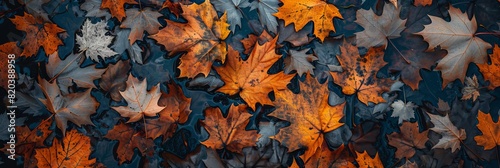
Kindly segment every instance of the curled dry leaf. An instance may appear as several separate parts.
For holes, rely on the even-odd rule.
[[[46,22],[40,19],[38,19],[27,13],[24,13],[24,16],[16,16],[12,19],[10,19],[17,29],[26,32],[26,36],[23,40],[20,46],[24,48],[21,54],[23,56],[30,57],[38,53],[40,47],[44,47],[43,48],[46,54],[52,54],[57,51],[58,46],[63,45],[63,43],[57,34],[61,33],[66,31],[57,25],[52,23]]]
[[[237,153],[241,153],[244,147],[248,147],[255,146],[257,141],[260,136],[257,132],[257,130],[250,130],[248,131],[245,129],[248,124],[250,120],[251,115],[246,111],[247,105],[239,105],[237,106],[231,105],[228,112],[227,117],[223,117],[222,113],[219,108],[208,107],[205,111],[205,120],[202,121],[202,125],[203,125],[210,135],[208,139],[202,142],[201,143],[209,148],[216,149],[222,149],[224,148],[230,151]]]
[[[35,156],[38,162],[37,165],[39,167],[92,167],[96,162],[96,158],[90,159],[91,149],[90,138],[84,135],[79,133],[75,130],[70,130],[67,134],[63,139],[62,142],[55,138],[53,142],[51,147],[45,148],[36,149],[36,153]]]
[[[285,21],[285,26],[294,23],[296,33],[300,30],[310,21],[314,22],[314,33],[322,42],[329,35],[330,31],[336,31],[332,20],[335,18],[343,19],[343,18],[338,9],[338,8],[333,5],[321,0],[300,1],[290,0],[282,0],[284,5],[278,8],[278,12],[273,15]]]
[[[268,115],[281,119],[289,121],[291,125],[280,130],[273,138],[281,142],[281,144],[287,146],[291,152],[301,148],[307,148],[307,149],[303,156],[303,160],[308,160],[318,150],[329,150],[327,149],[322,149],[321,146],[324,140],[324,133],[331,132],[344,124],[339,122],[343,115],[344,103],[334,106],[330,106],[328,103],[328,88],[327,83],[321,84],[314,78],[308,75],[305,81],[300,83],[300,92],[298,95],[289,90],[275,91],[276,97],[275,105],[276,110]]]

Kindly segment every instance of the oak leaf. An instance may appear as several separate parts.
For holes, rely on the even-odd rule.
[[[76,41],[79,46],[79,52],[85,52],[86,57],[91,59],[95,61],[99,61],[98,57],[105,58],[113,56],[118,54],[107,46],[110,45],[114,37],[106,35],[107,31],[106,29],[107,25],[106,26],[106,21],[101,21],[94,24],[88,19],[84,22],[82,29],[82,36],[76,36]]]
[[[52,146],[48,148],[44,148],[36,149],[36,153],[35,156],[38,161],[37,166],[40,167],[92,167],[96,162],[96,158],[89,159],[91,153],[91,149],[90,138],[84,135],[79,133],[75,130],[70,130],[67,134],[63,139],[62,142],[56,139],[53,140]]]
[[[113,140],[119,140],[118,147],[116,148],[116,152],[120,165],[126,161],[131,161],[134,154],[134,149],[137,148],[142,156],[147,155],[152,155],[154,151],[155,145],[153,140],[149,138],[145,137],[144,132],[139,132],[133,127],[127,124],[121,123],[116,125],[106,134],[105,138]]]
[[[62,95],[60,90],[57,84],[57,79],[52,84],[43,79],[39,79],[40,88],[41,88],[45,96],[45,99],[39,99],[54,116],[57,127],[62,131],[63,135],[65,135],[68,120],[72,122],[79,126],[84,125],[94,125],[90,119],[90,116],[95,113],[99,104],[90,94],[91,90],[92,89],[88,89],[84,92],[80,92],[72,93],[66,95]]]
[[[8,81],[7,74],[9,74],[8,69],[9,71],[8,60],[10,60],[9,55],[12,54],[16,57],[20,56],[20,55],[22,51],[18,46],[17,48],[16,42],[9,42],[0,45],[0,58],[5,61],[0,62],[0,74],[6,74],[1,78],[0,79],[0,87],[7,89],[9,84]]]
[[[446,149],[451,148],[451,153],[456,152],[454,151],[461,148],[460,143],[462,143],[462,141],[466,139],[466,133],[464,129],[458,130],[458,128],[451,122],[449,117],[448,114],[446,116],[442,117],[438,115],[435,115],[428,113],[432,123],[434,124],[434,127],[429,129],[440,134],[443,137],[431,148],[441,148]]]
[[[159,84],[155,85],[147,92],[147,84],[146,79],[140,81],[134,77],[130,74],[127,80],[127,86],[124,91],[120,91],[120,93],[127,103],[127,106],[123,106],[111,107],[115,110],[123,117],[130,117],[128,123],[137,121],[141,119],[145,116],[154,117],[158,113],[165,108],[158,105],[158,101],[161,97],[161,93],[159,88]]]
[[[246,111],[247,105],[239,105],[237,106],[231,105],[228,112],[227,117],[223,117],[221,110],[217,108],[210,107],[205,110],[205,119],[202,124],[208,132],[210,134],[209,138],[201,143],[209,148],[216,149],[221,149],[225,148],[230,151],[238,153],[241,153],[244,147],[248,147],[255,146],[257,141],[260,136],[256,130],[251,130],[247,131],[245,129],[249,122],[252,115]]]
[[[482,133],[482,135],[478,135],[474,137],[474,139],[477,143],[477,145],[483,146],[485,151],[486,150],[490,150],[500,145],[500,122],[493,122],[493,120],[490,114],[487,114],[479,110],[477,118],[479,122],[478,121],[477,127]]]
[[[129,37],[129,41],[131,46],[137,40],[141,40],[143,37],[144,31],[147,31],[150,35],[158,33],[159,29],[160,26],[161,28],[161,24],[159,23],[157,18],[162,16],[163,15],[156,11],[152,11],[151,8],[145,8],[140,11],[138,9],[134,8],[132,9],[128,9],[126,12],[127,17],[126,18],[120,26],[120,28],[130,28],[131,30]]]
[[[381,16],[376,15],[373,11],[361,9],[356,12],[356,22],[364,28],[364,31],[355,33],[356,35],[357,46],[366,48],[383,46],[387,47],[388,40],[395,38],[400,37],[400,33],[405,29],[406,20],[401,20],[399,17],[400,9],[399,9],[393,5],[384,5],[383,12]]]
[[[30,57],[38,53],[40,47],[44,47],[43,48],[46,54],[51,54],[57,51],[58,46],[63,44],[58,34],[66,31],[55,24],[47,22],[43,22],[42,20],[38,19],[27,13],[24,13],[24,16],[15,16],[11,21],[16,27],[16,29],[26,32],[26,35],[24,39],[21,44],[21,47],[24,47],[23,52],[20,54],[23,56]]]
[[[389,145],[397,148],[395,155],[396,158],[401,159],[405,158],[409,159],[415,155],[415,149],[425,149],[425,144],[428,140],[428,130],[422,131],[424,132],[419,132],[419,128],[417,123],[404,122],[400,128],[400,133],[395,132],[387,136]]]
[[[500,70],[500,48],[497,43],[494,48],[492,53],[494,54],[490,55],[491,61],[491,65],[485,64],[487,63],[481,64],[477,64],[481,73],[482,73],[485,79],[490,81],[490,86],[489,84],[488,89],[492,90],[500,86],[500,74],[498,73]]]
[[[314,66],[310,63],[319,59],[311,54],[307,54],[305,53],[309,51],[306,49],[304,49],[300,51],[290,50],[290,55],[284,59],[285,66],[284,71],[285,73],[290,74],[291,71],[295,70],[298,75],[301,76],[306,73],[308,72],[313,75],[314,75]]]
[[[363,153],[356,152],[357,155],[356,160],[360,168],[382,168],[384,167],[381,160],[380,159],[378,153],[372,158],[368,153],[369,152],[364,151]]]
[[[472,78],[468,77],[466,77],[465,81],[465,85],[462,91],[463,96],[462,96],[461,100],[465,100],[472,99],[474,102],[480,95],[479,88],[479,84],[477,80],[477,77],[474,75]]]
[[[392,117],[398,117],[398,124],[400,124],[404,121],[402,120],[408,121],[414,118],[414,108],[419,107],[412,102],[408,102],[406,103],[400,100],[398,100],[391,104],[392,109],[393,107],[393,112],[391,116]]]
[[[393,81],[389,79],[376,77],[378,70],[382,68],[386,63],[383,59],[384,53],[383,47],[374,48],[370,48],[364,57],[359,55],[358,48],[344,41],[344,42],[340,48],[341,52],[338,59],[344,71],[342,72],[330,72],[336,84],[341,85],[343,94],[351,95],[356,93],[359,100],[365,104],[369,102],[378,103],[386,101],[381,97],[381,93],[389,91]]]
[[[491,48],[491,45],[475,35],[477,28],[477,24],[474,16],[470,21],[467,14],[461,12],[459,8],[450,7],[449,12],[451,20],[450,23],[441,18],[433,16],[429,16],[432,22],[431,24],[425,26],[424,30],[415,34],[422,35],[429,44],[429,50],[439,46],[449,52],[444,58],[440,60],[436,68],[442,72],[443,83],[443,87],[457,79],[459,79],[463,82],[467,69],[469,63],[472,62],[482,64],[487,61],[487,49]]]
[[[333,5],[321,0],[302,1],[282,0],[284,5],[278,8],[278,12],[273,15],[285,21],[285,26],[286,26],[294,22],[295,26],[295,30],[297,32],[305,26],[308,22],[313,21],[314,23],[314,34],[322,41],[329,35],[330,31],[335,31],[335,28],[333,24],[333,19],[336,18],[343,19],[343,18],[338,9],[338,8]]]
[[[212,65],[215,60],[219,60],[224,64],[227,53],[226,43],[222,40],[226,39],[230,32],[228,28],[230,26],[226,22],[227,18],[227,14],[224,14],[219,20],[217,13],[209,0],[206,0],[203,4],[182,5],[182,10],[185,12],[181,15],[187,20],[187,23],[180,23],[166,20],[167,26],[159,31],[156,35],[149,36],[165,47],[170,53],[170,55],[176,54],[180,52],[187,51],[187,53],[180,58],[180,64],[178,68],[181,70],[179,77],[184,77],[193,78],[200,73],[207,76],[210,71]]]
[[[134,0],[102,0],[101,9],[109,9],[110,12],[113,17],[115,17],[121,22],[126,15],[124,6],[126,3],[129,4],[139,4]]]
[[[289,121],[291,125],[280,130],[273,138],[281,142],[281,144],[288,147],[290,151],[294,151],[300,148],[307,148],[307,149],[303,156],[303,160],[308,160],[318,150],[329,150],[320,148],[324,140],[324,133],[331,132],[344,124],[339,122],[343,115],[344,103],[334,106],[330,106],[328,103],[329,94],[327,83],[321,84],[314,78],[308,75],[305,81],[300,83],[300,92],[298,95],[289,90],[275,91],[276,97],[275,104],[276,110],[268,115],[281,119]]]
[[[238,52],[230,47],[226,64],[220,67],[215,67],[216,70],[225,84],[225,85],[218,89],[217,91],[231,95],[239,94],[254,111],[256,108],[256,103],[260,103],[262,105],[274,105],[268,96],[269,92],[276,90],[283,90],[288,88],[286,86],[294,75],[287,75],[282,72],[271,75],[267,73],[269,69],[281,56],[275,53],[276,38],[271,41],[267,42],[262,45],[256,44],[255,47],[247,60],[245,61],[240,57]]]

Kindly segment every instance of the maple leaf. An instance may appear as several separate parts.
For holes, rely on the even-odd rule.
[[[490,56],[491,60],[491,65],[485,64],[487,63],[481,64],[477,64],[478,67],[485,79],[490,81],[490,86],[489,84],[488,89],[492,90],[500,86],[500,76],[498,72],[500,71],[500,47],[496,44],[493,50],[493,54]]]
[[[237,51],[229,47],[228,56],[226,64],[220,67],[215,67],[216,70],[225,84],[225,85],[218,89],[217,91],[231,95],[239,94],[254,111],[256,108],[256,103],[260,103],[262,105],[272,105],[272,103],[268,96],[269,92],[276,90],[282,90],[287,89],[286,86],[294,75],[287,75],[281,72],[277,74],[268,75],[267,72],[269,68],[282,56],[275,54],[276,38],[271,41],[267,42],[261,45],[256,44],[249,57],[246,61],[242,60]]]
[[[474,139],[477,143],[477,145],[485,147],[484,148],[484,150],[490,150],[500,145],[500,122],[493,122],[491,115],[485,113],[480,110],[479,110],[477,118],[479,122],[478,121],[477,127],[482,133],[482,135],[478,135],[474,137]]]
[[[96,158],[89,159],[91,153],[91,149],[90,138],[83,135],[79,133],[75,130],[70,130],[67,134],[63,139],[62,142],[56,139],[53,140],[52,146],[48,148],[44,148],[36,149],[36,153],[35,156],[38,161],[37,166],[40,167],[92,167],[96,162]]]
[[[58,46],[64,44],[58,36],[59,33],[65,32],[65,30],[52,23],[44,22],[42,20],[38,19],[27,13],[24,13],[24,16],[15,16],[11,21],[16,27],[16,29],[26,32],[26,35],[21,44],[21,47],[24,47],[23,52],[20,54],[27,57],[30,57],[38,53],[40,47],[44,47],[43,48],[46,54],[51,54],[57,51]]]
[[[191,111],[190,106],[191,102],[191,98],[185,97],[182,90],[179,86],[171,83],[168,87],[168,94],[163,94],[160,98],[158,102],[158,106],[165,106],[169,108],[165,108],[158,113],[159,117],[152,119],[147,119],[145,122],[146,137],[154,139],[162,135],[164,140],[172,136],[173,132],[177,129],[178,124],[182,124],[186,122]]]
[[[398,124],[400,124],[404,121],[402,120],[408,121],[414,118],[414,108],[419,107],[412,102],[408,102],[406,103],[400,100],[398,100],[391,104],[391,107],[394,109],[392,114],[391,117],[398,117]]]
[[[141,40],[143,37],[144,31],[147,31],[150,35],[158,33],[159,29],[160,26],[161,28],[161,24],[159,23],[157,18],[163,16],[157,11],[152,11],[151,8],[145,8],[140,11],[138,9],[134,8],[132,9],[128,9],[126,12],[127,17],[120,26],[120,28],[130,28],[131,30],[129,37],[129,41],[131,46],[136,40]]]
[[[314,34],[322,41],[329,35],[330,31],[335,31],[333,23],[333,19],[336,18],[343,19],[343,18],[338,9],[338,8],[333,5],[321,0],[299,1],[283,0],[284,5],[278,8],[278,12],[273,15],[285,21],[285,26],[286,26],[294,22],[295,26],[295,31],[299,31],[301,29],[310,21],[314,21]]]
[[[433,16],[429,16],[432,22],[431,24],[425,26],[424,30],[415,34],[422,35],[429,44],[429,50],[439,46],[448,51],[447,55],[442,59],[439,62],[435,70],[441,70],[443,82],[442,87],[455,80],[455,79],[459,79],[463,82],[466,71],[469,63],[472,62],[481,64],[486,62],[487,58],[487,49],[491,48],[490,44],[484,41],[475,35],[477,29],[477,25],[475,17],[469,20],[467,14],[461,12],[459,8],[450,7],[449,12],[451,21],[447,22],[443,19]]]
[[[253,50],[255,46],[257,43],[257,41],[259,45],[261,45],[269,41],[271,41],[274,39],[268,32],[264,30],[259,36],[252,34],[249,35],[248,38],[242,39],[241,42],[243,46],[244,50],[243,53],[246,54],[250,54]]]
[[[52,118],[49,118],[39,123],[37,127],[32,130],[27,126],[15,126],[15,135],[17,139],[16,144],[16,155],[24,157],[24,163],[25,167],[35,167],[30,163],[37,163],[35,156],[34,158],[36,148],[46,147],[45,140],[54,132],[48,128],[52,126]],[[2,151],[6,151],[10,147],[6,144],[2,150]]]
[[[14,56],[18,56],[22,51],[18,46],[17,48],[16,42],[6,42],[8,43],[1,44],[0,47],[0,58],[5,61],[0,62],[0,74],[9,74],[9,64],[8,66],[9,60],[9,55],[13,54]],[[1,78],[0,79],[0,87],[4,88],[8,88],[8,80],[7,75],[5,75]]]
[[[312,32],[313,26],[311,25],[307,25],[299,31],[295,33],[294,25],[292,25],[284,26],[284,22],[280,21],[278,26],[279,30],[278,35],[279,33],[278,40],[278,44],[281,44],[286,41],[286,42],[290,42],[293,46],[300,46],[304,45],[308,43],[314,39],[314,37],[309,37],[308,34]],[[320,43],[316,41],[315,41],[314,43]]]
[[[414,3],[415,6],[428,6],[432,4],[432,0],[415,0]]]
[[[158,100],[160,99],[161,93],[159,89],[159,84],[157,84],[147,91],[147,84],[146,79],[140,81],[136,78],[135,78],[130,74],[127,80],[127,86],[125,90],[120,92],[120,93],[127,103],[127,106],[111,107],[115,110],[123,117],[130,117],[128,123],[135,122],[139,120],[145,116],[154,117],[158,113],[165,108],[158,105]]]
[[[356,13],[356,22],[364,28],[364,31],[355,33],[356,35],[357,46],[366,48],[383,46],[387,47],[388,40],[395,38],[400,37],[400,33],[405,29],[406,19],[402,21],[399,17],[400,9],[392,5],[384,5],[383,12],[381,16],[376,15],[375,13],[369,10],[360,9]]]
[[[73,86],[73,82],[77,84],[78,87],[89,88],[96,88],[95,84],[92,82],[96,79],[100,78],[102,74],[107,70],[105,69],[96,69],[95,66],[88,66],[81,69],[79,63],[82,62],[82,58],[80,54],[71,54],[63,60],[60,59],[58,53],[56,52],[49,56],[48,62],[46,66],[47,74],[51,79],[51,81],[56,79],[59,87],[64,94],[69,93],[67,87]]]
[[[56,80],[52,83],[50,83],[43,79],[39,79],[40,83],[40,87],[45,95],[45,99],[39,99],[54,116],[57,127],[62,131],[64,136],[66,131],[67,126],[67,122],[70,121],[74,123],[78,126],[84,125],[94,125],[90,119],[90,115],[95,114],[99,103],[90,95],[91,89],[88,89],[84,92],[79,92],[67,94],[62,96]]]
[[[111,15],[107,10],[103,9],[100,8],[102,1],[103,0],[87,0],[79,7],[83,10],[87,11],[87,15],[86,13],[85,17],[104,17],[106,21],[107,20],[111,18]]]
[[[178,0],[180,1],[172,0],[165,0],[160,9],[161,10],[166,8],[178,18],[179,18],[179,15],[183,12],[180,5],[181,5],[181,3],[185,5],[189,5],[191,2],[188,0]]]
[[[109,65],[107,69],[102,76],[102,78],[99,83],[100,88],[101,88],[105,91],[109,92],[110,95],[112,99],[113,100],[119,102],[122,98],[120,91],[124,91],[126,87],[126,83],[128,75],[127,74],[131,67],[129,63],[129,61],[118,61],[117,63],[113,65]]]
[[[435,148],[441,148],[445,149],[450,148],[452,153],[455,152],[456,149],[460,149],[460,143],[464,140],[466,139],[466,133],[464,129],[458,130],[459,129],[455,126],[453,124],[450,120],[448,114],[443,117],[440,116],[427,113],[430,117],[431,121],[434,125],[434,127],[429,129],[440,134],[442,137],[438,142],[437,144],[433,146],[433,150]]]
[[[307,54],[305,53],[309,51],[306,49],[304,49],[300,51],[290,50],[290,56],[286,57],[284,60],[285,66],[284,71],[286,74],[290,74],[290,72],[294,70],[298,73],[297,74],[301,76],[305,73],[309,72],[309,73],[314,75],[314,66],[310,63],[316,60],[318,60],[319,59],[311,54]]]
[[[124,6],[126,3],[129,4],[139,4],[134,0],[102,0],[101,9],[109,9],[111,15],[115,17],[121,22],[126,15]]]
[[[131,161],[134,154],[134,149],[137,148],[142,155],[153,154],[155,146],[153,140],[149,138],[146,138],[142,132],[137,132],[137,130],[133,127],[123,123],[119,123],[121,124],[116,125],[106,134],[105,138],[113,140],[119,140],[118,147],[116,148],[116,152],[120,165],[126,161]]]
[[[207,77],[199,76],[193,79],[187,83],[187,86],[190,87],[196,86],[200,87],[204,87],[208,86],[207,91],[210,92],[211,92],[220,87],[224,85],[224,82],[216,76],[216,75],[215,71],[211,71]]]
[[[251,6],[250,11],[257,9],[259,18],[261,24],[266,26],[268,31],[275,33],[277,32],[278,23],[276,17],[272,15],[279,11],[276,9],[279,7],[279,3],[281,3],[277,0],[259,0],[257,1],[253,1],[246,6]]]
[[[217,11],[228,14],[227,15],[227,22],[229,23],[231,32],[234,32],[237,26],[241,28],[241,19],[243,16],[243,12],[241,8],[244,8],[249,6],[249,4],[248,0],[212,0],[211,2]]]
[[[143,56],[142,58],[143,49],[136,43],[135,43],[131,45],[129,41],[129,37],[131,30],[129,29],[121,29],[117,27],[115,30],[116,37],[115,41],[111,47],[113,50],[119,54],[121,54],[126,51],[127,51],[128,55],[133,62],[136,62],[142,65],[143,65]]]
[[[42,20],[48,21],[50,20],[48,14],[43,8],[43,6],[49,2],[51,1],[49,0],[17,0],[17,2],[18,2],[24,6],[26,11],[31,14],[37,18],[44,19]]]
[[[223,117],[222,113],[219,108],[214,108],[210,107],[205,110],[205,119],[202,124],[211,136],[208,139],[202,142],[201,143],[209,148],[216,149],[221,149],[225,148],[230,151],[240,153],[244,147],[254,146],[258,140],[260,136],[256,130],[252,130],[248,131],[244,129],[248,124],[252,115],[246,111],[247,105],[239,105],[237,106],[231,105],[228,112],[227,117]]]
[[[194,4],[187,6],[182,4],[182,8],[184,12],[182,15],[187,21],[187,23],[180,23],[166,20],[167,26],[159,31],[157,34],[150,36],[169,51],[171,55],[184,51],[188,52],[180,58],[180,64],[178,68],[181,70],[180,77],[184,77],[193,78],[200,73],[207,76],[210,70],[214,60],[219,60],[224,64],[227,53],[226,43],[222,40],[226,39],[230,32],[228,29],[229,25],[226,22],[227,18],[227,14],[224,14],[219,20],[217,13],[214,9],[209,0],[207,0],[201,4]]]
[[[376,153],[376,154],[373,158],[365,151],[362,153],[360,153],[356,151],[357,156],[356,159],[360,168],[382,168],[384,167],[381,160],[380,159],[378,153]]]
[[[101,21],[93,24],[88,18],[82,26],[82,36],[76,36],[76,40],[78,45],[80,46],[79,51],[81,52],[85,52],[85,56],[95,61],[99,61],[98,57],[105,58],[113,56],[118,54],[107,46],[110,45],[114,37],[106,35],[106,21]]]
[[[300,83],[300,91],[299,95],[295,94],[289,90],[275,91],[276,97],[275,104],[276,110],[269,115],[271,116],[289,121],[291,125],[280,130],[273,138],[281,142],[281,144],[287,146],[291,152],[292,151],[305,147],[309,148],[304,152],[303,160],[307,160],[318,150],[326,150],[320,148],[324,140],[324,133],[331,132],[344,124],[339,122],[339,121],[343,116],[344,103],[334,106],[329,106],[328,101],[328,88],[327,84],[321,84],[314,78],[308,75],[305,81]]]
[[[351,168],[355,168],[356,166],[350,162],[349,154],[348,154],[346,149],[344,145],[342,145],[338,148],[332,152],[328,147],[327,141],[323,142],[321,148],[323,150],[317,150],[314,154],[310,159],[305,161],[304,166],[305,167],[336,167]],[[294,164],[290,167],[294,168],[298,168],[300,166],[298,166],[295,161]]]
[[[359,54],[357,47],[350,44],[344,41],[344,42],[340,48],[341,52],[339,57],[339,61],[344,71],[342,72],[330,72],[334,80],[334,82],[342,87],[342,93],[350,95],[356,93],[359,100],[365,104],[369,102],[377,103],[384,102],[384,100],[381,96],[382,93],[388,91],[393,82],[392,80],[383,78],[377,78],[376,75],[379,69],[380,69],[386,64],[383,58],[384,52],[383,47],[371,48],[367,51],[366,55],[362,57]]]
[[[425,149],[425,144],[428,140],[428,129],[420,133],[418,123],[404,122],[403,123],[400,128],[400,133],[395,132],[387,136],[389,141],[389,145],[393,146],[397,148],[395,155],[396,158],[401,159],[405,158],[409,159],[415,155],[415,149]]]
[[[477,101],[476,100],[480,95],[479,89],[479,85],[477,79],[478,78],[474,75],[472,78],[468,77],[466,77],[465,82],[465,86],[462,90],[462,92],[463,96],[462,96],[461,100],[467,100],[472,98],[473,101]]]

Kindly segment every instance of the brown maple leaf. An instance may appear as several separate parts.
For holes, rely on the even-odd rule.
[[[335,32],[335,28],[333,24],[333,19],[336,18],[343,19],[337,7],[322,0],[297,1],[293,0],[282,0],[284,5],[278,8],[278,12],[273,15],[285,21],[285,26],[286,26],[294,22],[295,26],[295,31],[297,32],[305,26],[310,21],[314,22],[314,33],[322,42],[329,34],[331,30]]]
[[[230,32],[228,28],[230,24],[226,24],[227,16],[225,13],[219,20],[217,13],[209,0],[206,0],[203,4],[181,5],[183,12],[182,16],[187,20],[187,23],[180,23],[166,20],[167,26],[159,31],[156,35],[149,36],[165,47],[170,53],[170,55],[176,54],[180,52],[187,51],[187,53],[180,58],[180,64],[178,68],[181,70],[180,77],[184,77],[193,78],[200,73],[206,76],[208,76],[212,65],[215,60],[220,60],[223,64],[226,58],[227,52],[226,44],[223,39],[226,39]]]
[[[360,153],[356,151],[357,156],[356,159],[357,163],[358,163],[360,168],[382,168],[384,167],[381,160],[380,159],[378,153],[376,153],[376,154],[373,158],[365,151],[362,153]]]
[[[16,57],[20,56],[20,55],[22,51],[18,46],[17,48],[16,42],[10,42],[0,45],[0,58],[4,61],[0,62],[0,74],[4,74],[0,78],[0,87],[7,89],[9,84],[8,80],[8,74],[12,74],[8,70],[11,69],[13,70],[10,70],[15,72],[15,69],[12,65],[9,69],[9,61],[7,60],[15,60],[12,64],[13,66],[15,62]]]
[[[304,161],[304,166],[307,167],[317,167],[315,168],[324,167],[334,167],[351,168],[355,168],[356,166],[351,162],[355,159],[351,157],[350,158],[347,148],[346,149],[344,145],[342,145],[338,148],[336,150],[332,151],[328,148],[328,143],[327,145],[326,141],[322,143],[321,150],[317,150],[315,154],[309,159]],[[294,161],[291,167],[296,168],[300,167]]]
[[[37,166],[40,167],[92,167],[96,162],[96,158],[89,159],[91,153],[91,149],[90,138],[83,135],[79,133],[75,130],[70,130],[67,134],[63,139],[62,142],[55,138],[50,148],[44,148],[36,149],[36,153],[35,156],[38,161]]]
[[[479,87],[478,80],[477,82],[477,77],[474,75],[472,78],[468,77],[466,77],[464,89],[463,87],[462,92],[463,95],[461,99],[461,100],[465,100],[472,99],[474,102],[480,96]]]
[[[24,13],[24,16],[16,16],[11,20],[16,27],[16,29],[26,32],[26,35],[24,39],[21,44],[21,47],[24,47],[23,52],[20,54],[23,56],[30,57],[38,53],[40,47],[44,47],[43,48],[46,54],[52,54],[57,51],[58,46],[64,44],[61,40],[58,35],[60,33],[65,32],[65,30],[52,23],[46,22],[40,19],[37,19],[28,13]]]
[[[247,60],[245,61],[240,57],[238,52],[230,47],[226,64],[220,67],[215,67],[216,70],[225,84],[225,85],[218,89],[219,92],[225,93],[231,95],[239,94],[254,111],[256,108],[256,103],[260,103],[262,105],[273,105],[268,96],[269,92],[276,90],[283,90],[288,88],[286,86],[294,75],[287,75],[282,72],[271,75],[267,73],[269,69],[281,56],[275,53],[276,38],[271,41],[267,42],[262,45],[257,44]]]
[[[500,122],[493,122],[491,115],[485,113],[479,110],[477,118],[479,122],[478,121],[477,127],[482,133],[482,135],[478,135],[474,137],[474,139],[477,143],[477,145],[483,146],[485,151],[486,150],[490,150],[500,145]]]
[[[111,97],[111,99],[118,102],[122,99],[120,92],[125,90],[127,86],[126,83],[128,76],[128,72],[131,68],[129,61],[125,61],[118,61],[116,64],[112,65],[114,64],[109,65],[107,69],[102,75],[101,79],[99,83],[100,88],[109,93]]]
[[[130,28],[131,30],[129,37],[129,42],[131,46],[136,40],[142,40],[144,32],[145,31],[146,31],[151,35],[158,33],[159,29],[161,25],[158,21],[158,17],[163,16],[157,11],[152,11],[151,8],[145,8],[139,11],[138,9],[134,8],[133,9],[129,9],[126,11],[127,17],[120,26],[120,28]]]
[[[209,148],[216,149],[221,149],[225,148],[230,151],[238,153],[241,153],[243,148],[246,147],[255,146],[257,141],[260,136],[256,130],[250,130],[248,131],[245,129],[249,122],[252,115],[246,111],[247,105],[239,105],[237,106],[231,105],[228,112],[227,117],[223,117],[222,113],[219,108],[215,108],[211,107],[205,109],[205,119],[202,124],[211,136],[206,140],[201,143]]]
[[[405,158],[410,159],[415,153],[415,149],[421,149],[425,148],[425,144],[428,140],[427,133],[428,135],[428,129],[420,133],[419,128],[417,123],[404,122],[400,128],[400,133],[395,132],[387,136],[389,141],[389,145],[393,146],[397,148],[395,155],[396,158],[401,159]]]
[[[113,140],[118,140],[119,142],[116,152],[120,165],[126,161],[131,161],[134,154],[134,149],[137,148],[142,156],[147,155],[152,155],[154,152],[155,145],[153,140],[149,138],[145,137],[144,133],[138,131],[133,127],[127,124],[121,123],[117,125],[106,134],[105,138]]]
[[[300,83],[300,91],[299,95],[295,94],[289,90],[277,91],[275,104],[276,110],[270,114],[270,116],[289,121],[291,125],[280,130],[273,138],[281,142],[281,144],[287,146],[291,152],[303,147],[307,148],[306,152],[304,153],[303,160],[307,160],[318,150],[328,150],[320,148],[324,140],[324,133],[331,132],[344,124],[339,122],[343,115],[344,103],[334,106],[330,106],[328,103],[328,88],[327,84],[321,84],[314,78],[308,75],[305,81]]]
[[[115,17],[121,22],[126,15],[124,6],[126,3],[129,4],[139,4],[134,0],[102,0],[101,7],[99,8],[104,9],[109,9],[110,12],[113,17]]]
[[[490,81],[490,86],[489,84],[488,89],[492,90],[500,86],[500,73],[498,73],[500,70],[500,48],[498,44],[496,44],[493,50],[493,54],[491,56],[490,54],[491,61],[491,65],[486,64],[477,64],[481,73],[482,73],[485,79]]]
[[[394,82],[389,79],[376,77],[378,70],[382,68],[386,63],[383,59],[384,53],[384,47],[370,48],[367,52],[365,56],[360,56],[357,47],[348,43],[345,40],[343,44],[340,48],[342,54],[339,56],[339,61],[344,71],[342,72],[330,72],[336,84],[341,85],[343,94],[351,95],[357,93],[357,96],[360,101],[366,104],[370,102],[376,103],[385,102],[381,95],[385,92],[389,91],[390,87]]]
[[[264,30],[259,37],[253,34],[249,34],[248,38],[245,38],[240,41],[242,44],[244,49],[243,53],[246,54],[250,54],[255,46],[257,44],[261,45],[269,41],[272,41],[273,39],[273,38],[268,32]]]

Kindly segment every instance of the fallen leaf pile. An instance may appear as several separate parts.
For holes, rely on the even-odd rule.
[[[349,0],[345,1],[307,0],[90,0],[67,1],[55,0],[0,1],[0,58],[0,80],[2,103],[0,117],[2,149],[0,153],[0,167],[296,167],[500,167],[500,88],[500,0],[459,1],[443,0]],[[10,150],[15,139],[15,155]]]

